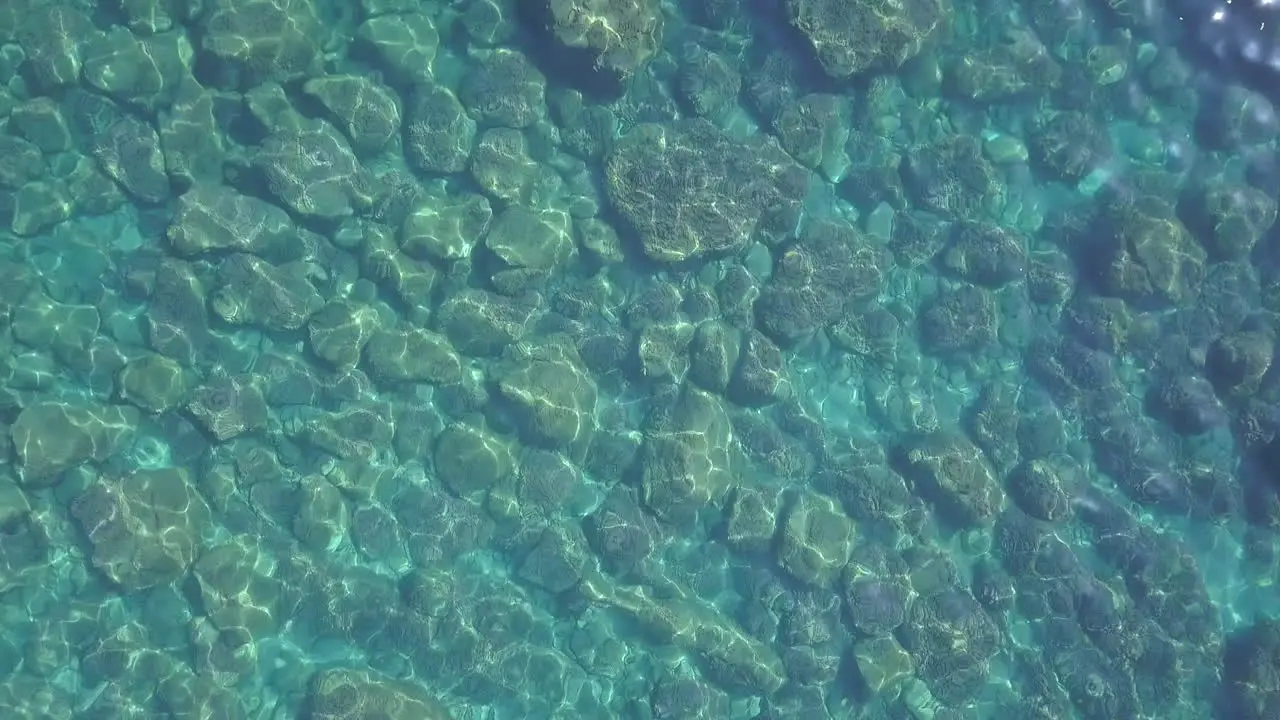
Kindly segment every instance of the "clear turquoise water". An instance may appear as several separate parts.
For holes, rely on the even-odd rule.
[[[0,430],[0,706],[13,718],[895,718],[1268,719],[1280,717],[1280,626],[1276,626],[1280,389],[1275,369],[1277,148],[1270,7],[841,0],[592,1],[237,0],[95,3],[14,0],[0,7]]]

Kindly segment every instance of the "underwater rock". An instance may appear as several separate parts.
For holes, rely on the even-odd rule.
[[[404,12],[373,17],[361,24],[355,35],[361,43],[371,48],[391,76],[404,83],[411,85],[430,80],[432,76],[432,66],[440,44],[439,34],[431,18],[420,12]]]
[[[160,203],[170,197],[170,186],[159,136],[149,124],[128,116],[113,123],[100,138],[94,150],[94,154],[104,171],[119,183],[124,190],[135,198],[145,203]]]
[[[353,369],[359,362],[362,352],[379,327],[378,312],[370,306],[340,299],[329,302],[310,317],[307,327],[311,349],[317,356],[338,369]]]
[[[226,257],[218,266],[219,287],[209,296],[210,309],[227,323],[238,326],[254,326],[269,331],[279,332],[296,330],[305,326],[310,317],[324,305],[324,300],[308,278],[309,268],[300,262],[276,266],[253,255],[238,253]]]
[[[524,54],[511,49],[497,49],[486,53],[475,60],[463,78],[457,98],[481,127],[496,126],[518,129],[529,127],[545,115],[545,95],[546,79]]]
[[[435,448],[435,470],[443,484],[453,493],[463,499],[478,500],[491,488],[496,486],[513,472],[515,463],[509,442],[484,429],[465,424],[455,424],[447,428],[441,433]]]
[[[1003,489],[980,449],[961,435],[954,433],[936,433],[911,444],[904,449],[906,463],[920,491],[927,492],[940,511],[953,522],[963,525],[990,525],[1004,502]]]
[[[303,91],[318,101],[337,122],[358,154],[377,155],[400,131],[400,110],[393,93],[384,86],[364,77],[350,75],[330,76],[310,79],[303,85]]]
[[[535,208],[544,206],[553,199],[562,186],[562,180],[551,168],[532,159],[525,133],[511,128],[491,128],[481,135],[472,153],[468,170],[475,183],[502,203],[520,204]]]
[[[636,127],[619,139],[606,161],[607,190],[614,207],[640,236],[642,248],[651,261],[676,264],[740,250],[755,235],[782,235],[795,229],[809,185],[810,174],[788,157],[770,136],[757,136],[743,142],[729,137],[705,120],[693,119],[665,125],[647,124]]]
[[[21,137],[37,146],[43,153],[54,154],[68,150],[73,146],[70,126],[61,109],[54,101],[46,97],[37,97],[17,105],[10,114],[10,126]]]
[[[25,486],[43,487],[55,484],[60,473],[89,461],[102,462],[124,446],[136,430],[141,415],[135,408],[124,406],[103,406],[95,407],[46,402],[29,405],[18,414],[9,431],[20,469],[20,478]]]
[[[831,586],[845,567],[853,550],[855,526],[834,500],[824,495],[806,491],[796,498],[782,525],[777,555],[780,566],[800,582],[821,586]]]
[[[406,157],[411,166],[423,172],[445,174],[461,172],[466,169],[476,134],[476,124],[450,89],[431,81],[425,80],[416,85],[410,94],[405,110],[404,139]]]
[[[692,521],[703,508],[722,499],[734,477],[735,455],[732,445],[732,427],[728,416],[719,399],[695,388],[686,387],[666,421],[647,432],[641,451],[641,488],[643,501],[655,515],[669,522],[684,524]]]
[[[157,414],[166,412],[182,405],[191,385],[185,369],[172,359],[156,354],[147,354],[126,362],[117,375],[116,386],[120,398],[137,406],[146,412]]]
[[[725,523],[725,541],[737,552],[758,556],[763,556],[771,551],[778,528],[778,499],[757,488],[738,487],[734,492],[728,507]]]
[[[322,59],[322,47],[328,35],[311,0],[211,0],[203,19],[202,50],[211,61],[211,73],[220,86],[230,89],[246,89],[268,81],[284,83],[320,74]]]
[[[250,376],[232,375],[220,369],[210,374],[205,383],[193,392],[187,406],[187,410],[203,429],[218,441],[225,441],[240,435],[257,431],[266,427],[269,411],[260,389]]]
[[[356,208],[365,209],[372,203],[371,189],[367,174],[351,150],[345,138],[331,125],[322,121],[304,121],[296,131],[279,130],[266,137],[254,158],[254,165],[262,174],[272,195],[300,215],[323,220],[334,220],[351,215]]]
[[[363,718],[379,717],[388,720],[451,720],[451,715],[435,698],[427,694],[418,683],[396,679],[368,670],[335,668],[320,671],[313,677],[309,687],[308,700],[312,715],[318,720],[359,720]]]
[[[215,251],[227,250],[269,256],[286,249],[289,241],[296,241],[296,231],[287,213],[273,205],[257,198],[240,194],[224,185],[197,185],[180,197],[173,221],[165,235],[176,254],[187,257]]]
[[[946,3],[936,0],[911,0],[907,2],[893,2],[881,0],[786,0],[786,6],[791,24],[808,39],[819,61],[829,76],[838,80],[870,70],[891,72],[919,53],[934,31],[944,23],[949,10]]]
[[[140,38],[123,28],[115,27],[85,44],[82,74],[88,84],[119,102],[153,113],[167,107],[183,85],[194,82],[191,73],[191,63],[194,53],[185,32],[171,32]]]
[[[458,355],[442,335],[423,329],[410,327],[391,329],[375,327],[364,347],[364,356],[372,378],[376,381],[389,382],[425,382],[435,384],[446,384],[458,382],[461,378],[463,368]]]
[[[401,250],[412,257],[423,259],[458,260],[469,256],[474,246],[484,239],[494,215],[488,199],[476,194],[467,194],[456,197],[427,197],[410,210],[401,228],[399,242]]]
[[[657,0],[540,0],[530,3],[545,20],[550,35],[558,45],[565,60],[573,59],[577,53],[597,71],[604,73],[608,80],[622,85],[650,59],[657,54],[662,43],[663,15]]]
[[[572,346],[551,345],[542,350],[536,349],[505,361],[494,370],[498,393],[508,402],[519,421],[522,434],[529,442],[554,449],[575,450],[571,455],[578,457],[585,453],[595,431],[594,413],[597,400],[597,387],[591,375],[581,366],[581,362]]]
[[[534,297],[510,298],[481,290],[467,289],[453,295],[444,302],[440,310],[441,326],[454,347],[463,354],[479,356],[491,356],[499,354],[503,348],[522,339],[539,310],[538,299]]]
[[[212,522],[211,511],[183,468],[138,469],[118,479],[98,479],[72,501],[71,511],[92,546],[93,564],[115,583],[130,592],[172,583],[184,576],[195,560],[198,547]]]

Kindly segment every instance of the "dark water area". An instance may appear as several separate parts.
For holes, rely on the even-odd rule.
[[[1280,230],[1280,4],[1106,0],[457,0],[9,0],[0,5],[0,718],[243,720],[703,720],[1274,720],[1280,716],[1280,378]]]

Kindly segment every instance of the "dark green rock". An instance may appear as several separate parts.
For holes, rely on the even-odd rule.
[[[159,203],[170,196],[170,187],[159,137],[150,125],[132,117],[124,117],[112,124],[98,139],[94,154],[104,171],[121,185],[124,190],[135,198],[146,203]]]
[[[404,129],[405,156],[411,166],[423,172],[445,174],[461,172],[466,169],[476,131],[476,124],[467,114],[455,95],[446,87],[429,80],[423,80],[413,89],[406,107]]]
[[[180,256],[191,256],[217,251],[232,251],[268,255],[281,251],[291,242],[297,242],[296,231],[288,215],[281,209],[260,199],[240,194],[226,186],[218,184],[194,186],[179,199],[175,215],[166,235],[172,249]]]
[[[229,324],[256,326],[269,331],[291,331],[303,327],[311,316],[324,305],[323,299],[307,277],[308,268],[301,262],[277,266],[252,255],[240,253],[226,257],[218,266],[219,287],[209,299],[210,309]]]
[[[321,121],[308,121],[295,131],[283,131],[274,133],[264,140],[254,159],[255,165],[262,174],[272,195],[295,213],[313,218],[333,220],[351,215],[356,208],[366,207],[372,202],[371,190],[365,169],[359,163],[346,140],[332,125]]]
[[[147,354],[127,362],[117,375],[117,391],[121,399],[135,405],[148,413],[162,413],[179,406],[184,400],[189,388],[189,380],[184,369],[175,360],[154,354]]]
[[[323,46],[328,35],[311,0],[210,0],[203,25],[202,50],[211,61],[210,69],[220,86],[231,88],[250,88],[267,80],[282,83],[318,74],[321,66]]]
[[[320,102],[347,136],[357,153],[377,154],[400,132],[400,110],[394,94],[384,86],[364,77],[349,75],[314,78],[306,82],[303,91]]]
[[[346,300],[336,300],[328,303],[314,314],[308,322],[308,332],[312,350],[316,355],[338,369],[352,369],[359,363],[362,351],[379,326],[378,312],[371,307]]]
[[[524,54],[512,49],[495,49],[481,56],[470,65],[460,87],[459,98],[473,118],[482,125],[494,125],[520,129],[532,125],[545,114],[544,98],[546,81],[543,75]]]
[[[10,126],[21,136],[38,147],[44,153],[53,154],[69,150],[72,144],[71,129],[59,106],[52,100],[46,97],[37,97],[17,105],[10,114]]]
[[[361,43],[371,48],[391,76],[404,83],[413,84],[431,79],[432,73],[432,64],[440,44],[440,37],[432,19],[421,12],[409,12],[401,14],[389,14],[371,18],[363,23],[357,31],[357,37]]]
[[[120,478],[100,479],[92,484],[72,502],[71,514],[77,521],[92,547],[92,563],[113,582],[126,591],[136,591],[172,583],[184,576],[194,561],[205,534],[211,530],[211,511],[183,468],[139,469]]]
[[[133,436],[141,415],[135,408],[121,406],[101,406],[67,405],[51,402],[43,402],[26,407],[16,418],[9,430],[18,462],[22,482],[29,486],[43,487],[56,483],[61,473],[89,461],[101,462],[117,451]]]
[[[430,331],[418,328],[391,329],[380,329],[374,332],[365,348],[365,358],[373,379],[391,382],[426,382],[436,384],[446,384],[458,382],[462,373],[462,366],[459,357],[444,337]]]

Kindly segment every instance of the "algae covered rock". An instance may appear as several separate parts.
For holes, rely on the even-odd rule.
[[[847,97],[831,94],[810,94],[784,106],[772,122],[776,134],[782,147],[805,167],[819,172],[836,184],[842,180],[852,162],[846,150],[852,126],[852,105]]]
[[[366,305],[340,299],[328,303],[311,316],[307,327],[312,351],[319,357],[339,369],[349,369],[358,364],[362,351],[379,327],[378,311]]]
[[[156,354],[147,354],[126,362],[117,375],[117,391],[121,399],[151,413],[162,413],[179,406],[184,400],[190,384],[185,370],[175,360]]]
[[[431,18],[420,12],[407,12],[402,14],[387,14],[372,18],[364,22],[357,31],[357,37],[361,42],[370,47],[393,77],[410,84],[429,79],[432,75],[432,65],[440,44],[439,34]]]
[[[259,430],[266,426],[268,415],[268,408],[261,390],[248,375],[233,375],[218,369],[204,383],[193,392],[186,409],[202,428],[218,441],[224,441],[242,434]]]
[[[1163,201],[1153,196],[1144,196],[1131,200],[1119,197],[1106,199],[1101,222],[1098,255],[1089,262],[1096,263],[1104,289],[1109,293],[1144,306],[1175,306],[1193,296],[1204,277],[1207,256],[1202,246],[1194,240],[1173,209]]]
[[[59,106],[48,97],[36,97],[15,106],[10,116],[10,126],[19,135],[35,145],[44,153],[53,154],[71,149],[72,143],[71,131],[68,121]]]
[[[737,251],[755,236],[780,237],[795,230],[809,186],[810,174],[794,162],[771,138],[756,137],[741,141],[729,137],[705,120],[695,119],[663,125],[647,124],[638,126],[618,140],[606,161],[606,181],[609,198],[619,213],[638,234],[646,256],[658,262],[679,263]]]
[[[135,198],[146,203],[158,203],[168,198],[171,193],[159,136],[152,126],[128,115],[115,122],[99,137],[94,153],[104,171],[121,185],[124,190]]]
[[[940,256],[942,265],[949,271],[973,283],[990,287],[1000,287],[1025,276],[1027,263],[1026,239],[1016,232],[997,225],[981,222],[961,222],[954,225],[951,242]]]
[[[318,74],[321,65],[323,45],[327,35],[312,0],[211,0],[203,24],[202,49],[212,61],[211,69],[222,86],[233,88],[248,88],[266,81],[283,83]]]
[[[982,348],[995,340],[997,325],[997,314],[994,300],[990,293],[980,288],[969,285],[963,285],[959,287],[946,289],[924,304],[919,320],[922,342],[926,349],[941,354],[972,351]]]
[[[511,406],[513,412],[520,421],[521,431],[530,442],[556,449],[576,448],[578,454],[584,453],[595,429],[596,384],[590,375],[582,366],[573,347],[553,344],[535,348],[530,352],[512,356],[497,373],[499,393]]]
[[[88,461],[101,462],[123,447],[133,435],[141,416],[135,408],[124,406],[103,406],[67,405],[51,402],[32,404],[21,411],[8,430],[18,462],[22,482],[27,485],[42,486],[54,483],[58,474]]]
[[[306,277],[307,267],[301,263],[293,263],[277,266],[253,255],[239,253],[227,257],[218,266],[219,285],[210,298],[210,307],[217,315],[230,324],[255,326],[270,331],[291,331],[303,327],[311,316],[323,306],[324,300]]]
[[[528,269],[549,274],[565,263],[574,249],[569,216],[561,210],[553,209],[534,210],[523,206],[511,206],[498,215],[485,238],[485,246],[510,269]]]
[[[1070,183],[1077,183],[1090,173],[1110,160],[1111,142],[1106,130],[1097,120],[1081,112],[1069,111],[1037,119],[1030,129],[1028,147],[1031,160],[1052,179]]]
[[[368,670],[334,668],[317,672],[309,685],[308,700],[313,720],[370,720],[375,717],[384,720],[451,720],[451,716],[443,706],[417,683],[393,678]]]
[[[430,331],[418,328],[380,329],[374,332],[365,348],[365,357],[372,379],[393,382],[426,382],[436,384],[448,384],[457,382],[461,379],[462,369],[460,358],[444,337]]]
[[[779,347],[761,332],[753,329],[747,332],[742,344],[737,365],[727,389],[727,397],[736,404],[748,407],[761,407],[790,398],[794,391],[786,366],[785,359]]]
[[[400,132],[400,110],[394,95],[390,90],[368,78],[351,75],[331,76],[308,80],[303,87],[304,92],[318,101],[330,113],[358,153],[377,154]]]
[[[495,125],[518,129],[532,125],[545,114],[545,77],[523,53],[508,49],[496,49],[482,56],[470,68],[464,77],[459,90],[459,98],[473,118],[481,125]]]
[[[664,421],[648,430],[641,451],[641,488],[643,502],[659,517],[670,522],[688,522],[709,504],[720,501],[733,479],[736,459],[732,443],[732,426],[728,415],[719,398],[692,387],[687,387]]]
[[[183,577],[195,559],[196,552],[211,524],[211,511],[183,468],[140,469],[117,479],[100,479],[92,484],[72,502],[71,512],[92,546],[92,562],[109,578],[127,591],[136,591],[171,583]]]
[[[488,230],[493,213],[490,203],[482,195],[468,194],[459,197],[437,198],[426,198],[410,211],[402,226],[400,236],[400,247],[408,256],[424,259],[456,260],[469,256],[473,247],[483,238]]]
[[[446,87],[427,79],[415,85],[406,105],[404,129],[404,141],[406,158],[411,166],[423,172],[444,174],[460,172],[466,169],[476,131],[476,123],[467,113],[455,95]]]
[[[167,238],[173,250],[179,255],[192,256],[208,252],[229,250],[260,255],[269,255],[284,249],[289,241],[296,238],[296,231],[288,215],[281,209],[260,199],[240,194],[224,185],[198,185],[182,195],[172,223],[167,232]]]
[[[466,424],[456,424],[444,429],[437,442],[434,456],[436,473],[445,486],[461,498],[476,499],[508,477],[514,470],[515,460],[507,442],[485,429]]]
[[[663,17],[658,0],[538,0],[535,4],[543,6],[549,32],[563,48],[584,53],[597,70],[605,72],[613,79],[624,82],[658,52],[662,41]]]
[[[850,558],[854,541],[854,524],[832,498],[815,493],[803,493],[795,501],[782,525],[777,558],[780,565],[800,582],[828,587],[837,579]]]
[[[971,219],[982,215],[997,217],[1005,199],[1005,189],[995,169],[983,154],[981,142],[977,138],[963,135],[955,135],[931,144],[916,147],[907,154],[902,167],[902,174],[908,191],[921,207],[947,217]]]
[[[949,588],[920,599],[914,604],[910,621],[904,625],[899,639],[915,661],[918,677],[926,683],[933,696],[949,705],[960,705],[970,700],[982,689],[990,673],[989,661],[1001,647],[1001,632],[971,593],[961,589]]]
[[[695,115],[715,120],[736,106],[742,82],[741,76],[729,59],[722,55],[711,52],[701,46],[690,44],[683,51],[677,82],[677,90],[683,105]]]
[[[754,306],[761,329],[780,342],[791,342],[806,337],[837,318],[851,301],[865,300],[879,293],[889,261],[887,253],[851,225],[823,220],[806,225],[797,243],[787,248],[780,256],[773,277]]]
[[[481,290],[467,289],[451,296],[441,307],[441,324],[446,335],[457,350],[467,355],[490,356],[499,354],[503,349],[524,337],[539,310],[536,297],[508,297]]]
[[[255,165],[262,174],[272,195],[298,214],[319,219],[338,219],[352,214],[354,208],[367,206],[371,201],[369,184],[366,172],[356,158],[345,138],[327,122],[311,121],[294,130],[285,129],[273,133],[264,140],[254,160]]]
[[[999,481],[979,448],[961,435],[953,433],[938,433],[926,437],[911,445],[906,451],[906,460],[919,489],[930,494],[940,510],[954,522],[966,525],[984,525],[993,522],[1004,502],[1004,493]]]
[[[907,0],[903,2],[888,0],[785,0],[791,24],[807,38],[824,70],[833,78],[842,79],[868,70],[893,71],[920,52],[927,40],[947,19],[949,7],[939,0]]]
[[[1187,208],[1190,218],[1189,223],[1196,232],[1196,237],[1214,260],[1233,260],[1247,258],[1259,241],[1265,236],[1275,223],[1277,215],[1277,201],[1270,195],[1249,185],[1217,181],[1194,191]]]

